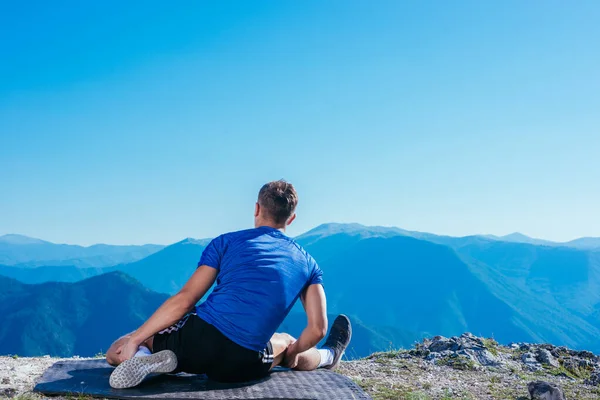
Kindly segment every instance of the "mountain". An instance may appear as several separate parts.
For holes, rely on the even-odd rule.
[[[0,313],[3,317],[3,323],[0,327],[0,354],[17,354],[21,356],[36,356],[48,354],[54,356],[91,356],[106,349],[114,339],[137,328],[167,297],[144,288],[138,281],[120,272],[113,272],[75,283],[47,283],[36,285],[23,284],[13,279],[0,276]],[[388,329],[377,332],[357,320],[353,320],[354,334],[352,344],[347,352],[349,357],[357,358],[381,349],[387,349],[394,343],[412,344],[413,333]],[[298,337],[306,325],[306,314],[297,312],[291,314],[278,330],[288,332]],[[332,313],[329,318],[330,325],[336,316]]]
[[[52,243],[44,241],[43,240],[29,237],[23,235],[13,234],[7,234],[0,237],[0,243],[16,245],[50,244]]]
[[[73,266],[50,266],[30,267],[8,266],[0,265],[0,275],[18,280],[23,283],[30,284],[35,284],[49,282],[75,282],[108,272],[105,268],[100,268],[90,267],[84,268]]]
[[[353,333],[352,340],[346,352],[345,357],[349,359],[355,359],[363,357],[378,351],[401,347],[409,348],[422,336],[415,332],[405,331],[392,327],[380,327],[376,330],[371,327],[366,325],[356,317],[352,317],[352,323]],[[278,330],[280,332],[285,332],[290,334],[296,338],[298,338],[306,326],[307,320],[306,315],[300,308],[289,314]],[[329,328],[338,314],[328,314]]]
[[[433,235],[419,236],[427,240],[415,239],[410,231],[384,230],[356,225],[345,226],[337,224],[332,227],[321,226],[297,239],[317,260],[324,271],[330,311],[349,313],[377,333],[388,327],[416,333],[412,340],[431,334],[455,335],[463,331],[494,337],[503,342],[519,340],[541,342],[546,341],[599,352],[600,344],[596,339],[600,334],[600,252],[583,249],[510,242],[479,236],[457,238]]]
[[[522,318],[533,340],[557,343],[578,348],[585,348],[595,351],[600,351],[600,344],[597,339],[600,335],[600,256],[599,252],[563,247],[539,246],[521,243],[491,242],[486,244],[468,245],[455,249],[459,255],[471,268],[473,272],[494,294],[512,307]]]
[[[98,244],[87,247],[75,245],[57,244],[21,235],[9,234],[0,237],[0,265],[29,267],[42,266],[61,266],[94,267],[105,267],[136,261],[151,255],[165,246],[152,244],[137,246],[132,245],[124,246]]]
[[[541,239],[533,238],[525,235],[518,232],[514,232],[514,233],[499,237],[498,239],[502,241],[520,243],[525,243],[537,245],[549,245],[553,246],[558,244],[556,243]]]
[[[49,282],[74,282],[108,272],[121,271],[137,279],[146,287],[154,291],[162,293],[174,293],[181,288],[194,271],[203,251],[210,239],[196,239],[188,238],[166,247],[138,261],[104,268],[91,267],[83,268],[71,265],[28,267],[0,265],[0,275],[13,278],[25,283],[31,284]]]
[[[492,336],[504,343],[515,341],[547,342],[600,352],[600,255],[600,251],[562,246],[551,246],[507,241],[483,236],[449,237],[385,227],[368,227],[357,224],[325,224],[298,237],[297,241],[313,255],[323,270],[330,314],[343,313],[350,315],[361,333],[355,340],[354,356],[365,356],[373,351],[408,346],[426,336],[439,334],[449,336],[469,331],[482,336]],[[194,271],[201,254],[209,240],[186,239],[163,249],[141,260],[105,269],[90,270],[91,274],[109,271],[122,271],[134,277],[150,290],[170,294],[175,293]],[[74,280],[87,277],[74,267],[48,267],[23,272],[0,267],[0,272],[30,283],[59,276],[64,280]],[[298,332],[302,329],[301,306],[297,305],[283,325]]]
[[[114,267],[114,269],[121,271],[139,280],[143,285],[152,290],[163,293],[174,293],[180,289],[193,273],[197,267],[198,262],[204,249],[210,241],[210,239],[201,239],[201,240],[189,238],[169,246],[156,253],[136,262],[124,265]]]
[[[417,340],[424,335],[436,334],[453,335],[468,331],[478,334],[491,335],[503,341],[532,339],[524,327],[521,316],[505,302],[491,293],[488,288],[449,247],[409,237],[402,236],[359,239],[354,235],[343,233],[324,238],[320,242],[306,245],[306,249],[317,259],[325,274],[325,284],[330,312],[347,313],[357,318],[377,332],[387,327],[418,333],[411,341]],[[336,248],[336,253],[330,253],[330,248]],[[398,346],[407,343],[393,343]]]
[[[565,243],[568,247],[572,247],[582,249],[595,249],[600,250],[600,238],[596,237],[582,237],[584,238],[579,238]]]
[[[140,283],[122,273],[116,272],[95,277],[75,283],[47,283],[36,285],[27,285],[6,277],[0,277],[0,313],[2,320],[0,327],[0,354],[17,354],[21,356],[45,355],[66,356],[76,355],[89,356],[108,349],[112,340],[135,329],[148,318],[167,297],[144,288]]]
[[[600,249],[600,238],[590,237],[586,237],[580,238],[566,242],[557,242],[534,238],[528,236],[518,232],[516,232],[511,234],[503,236],[487,235],[483,235],[483,237],[500,241],[518,243],[523,243],[544,246],[561,247],[570,247],[580,249],[585,249],[589,250],[594,249]]]

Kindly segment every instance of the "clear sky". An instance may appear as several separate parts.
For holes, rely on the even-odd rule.
[[[515,231],[551,240],[567,240],[582,236],[600,236],[600,1],[590,1],[286,1],[144,1],[2,2],[0,12],[0,234],[17,233],[65,243],[170,243],[186,237],[212,237],[222,232],[250,227],[257,190],[268,180],[284,178],[295,184],[300,194],[298,218],[289,234],[298,234],[324,222],[356,222],[455,235],[481,233],[506,234]]]

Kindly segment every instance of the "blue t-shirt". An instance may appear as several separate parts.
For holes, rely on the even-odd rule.
[[[269,227],[258,228],[224,234],[212,240],[203,253],[198,266],[206,265],[219,270],[216,285],[213,291],[204,302],[197,306],[196,310],[199,317],[211,324],[232,341],[246,348],[258,351],[263,350],[272,336],[289,312],[303,290],[310,284],[322,284],[322,272],[313,258],[298,244],[279,230]]]

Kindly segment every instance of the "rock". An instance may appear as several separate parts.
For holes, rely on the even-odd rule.
[[[12,388],[9,387],[9,388],[0,389],[0,395],[3,397],[9,398],[14,397],[16,393],[16,389]]]
[[[563,360],[562,365],[568,372],[574,376],[579,377],[584,377],[587,373],[587,369],[592,369],[591,366],[587,366],[585,362],[583,363],[580,361],[586,361],[573,357],[571,358],[567,358]]]
[[[520,347],[519,349],[524,352],[527,352],[531,350],[531,346],[529,344],[525,343],[520,343]]]
[[[600,386],[600,371],[592,373],[590,377],[584,381],[584,384],[589,385],[596,386]]]
[[[558,386],[542,381],[536,381],[528,383],[528,389],[530,396],[532,400],[566,400],[562,391]]]
[[[462,354],[469,358],[477,364],[486,367],[495,367],[501,365],[499,358],[495,356],[485,348],[483,349],[474,349],[462,350],[457,353]]]
[[[531,371],[538,371],[542,369],[541,365],[537,360],[534,354],[529,352],[522,354],[521,359],[522,363],[525,364],[526,368],[530,370]]]
[[[8,377],[3,377],[0,381],[0,383],[6,385],[10,384],[10,378]]]
[[[549,350],[543,348],[539,348],[536,355],[536,360],[541,363],[541,364],[550,366],[556,368],[558,368],[560,365],[558,361],[551,353]]]
[[[576,354],[580,357],[585,358],[592,359],[592,360],[597,358],[592,352],[583,350],[585,351],[581,351]]]
[[[441,352],[447,350],[456,350],[456,344],[452,340],[442,336],[435,336],[432,340],[427,349],[432,352]]]

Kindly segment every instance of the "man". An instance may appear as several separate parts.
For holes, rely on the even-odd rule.
[[[351,325],[347,317],[341,315],[336,318],[324,347],[320,350],[313,347],[325,336],[327,329],[326,299],[322,283],[322,272],[313,258],[292,239],[285,235],[285,228],[294,221],[298,197],[294,187],[289,183],[282,180],[265,184],[260,190],[254,213],[256,228],[221,235],[212,241],[203,252],[197,269],[181,291],[169,299],[136,331],[117,340],[107,352],[107,362],[117,367],[109,378],[112,388],[126,388],[136,386],[149,374],[178,372],[205,373],[213,380],[225,382],[240,382],[260,379],[266,376],[273,367],[280,365],[299,370],[313,370],[320,367],[335,368],[351,339]],[[288,334],[275,332],[299,297],[307,314],[307,326],[297,340]],[[213,291],[203,303],[195,305],[217,281]]]

